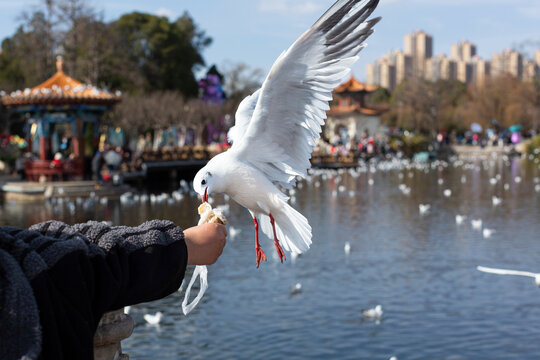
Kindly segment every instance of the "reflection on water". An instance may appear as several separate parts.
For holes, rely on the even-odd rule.
[[[271,240],[261,243],[270,260],[256,270],[252,223],[247,211],[231,203],[228,215],[229,223],[242,232],[230,240],[220,260],[209,268],[209,288],[199,306],[186,318],[180,313],[183,294],[175,293],[159,301],[133,306],[130,312],[137,325],[133,335],[123,343],[124,350],[133,358],[270,359],[294,358],[385,359],[395,356],[399,359],[519,359],[540,354],[540,292],[532,279],[489,275],[474,270],[477,265],[539,271],[540,247],[540,170],[537,164],[528,161],[499,159],[490,161],[453,162],[406,168],[405,164],[381,164],[372,171],[315,172],[295,190],[295,205],[311,222],[314,236],[312,248],[293,262],[279,263]],[[189,194],[144,200],[106,201],[100,198],[85,204],[83,199],[33,206],[11,203],[0,206],[0,223],[23,226],[53,218],[72,223],[93,219],[110,221],[114,224],[135,225],[152,218],[169,219],[184,227],[196,224],[198,197]],[[384,312],[380,323],[363,317],[361,310],[381,304]],[[159,326],[146,325],[142,315],[162,311],[165,315]],[[471,227],[471,219],[482,219],[484,227],[495,230],[489,239]],[[431,204],[430,211],[421,216],[418,204]],[[455,214],[466,215],[464,224],[456,225]],[[299,282],[303,290],[291,296],[291,288]],[[408,196],[399,189],[401,183],[412,189]],[[494,207],[492,196],[500,197],[502,202]],[[350,243],[350,255],[345,254],[344,245]],[[215,205],[224,203],[223,197],[216,197]],[[446,189],[451,189],[451,197],[443,196]]]

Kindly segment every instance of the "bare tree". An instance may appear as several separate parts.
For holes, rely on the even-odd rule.
[[[263,70],[258,68],[250,68],[247,64],[241,63],[236,63],[228,62],[223,65],[225,81],[223,86],[228,99],[238,104],[244,97],[251,94],[261,86],[264,74]]]

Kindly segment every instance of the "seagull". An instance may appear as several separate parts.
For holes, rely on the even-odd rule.
[[[501,275],[511,275],[524,276],[531,277],[535,279],[535,284],[540,287],[540,273],[535,273],[524,271],[509,270],[503,269],[485,267],[481,266],[477,266],[477,270],[488,273],[498,274]]]
[[[279,188],[290,189],[295,185],[297,176],[305,178],[311,165],[309,160],[329,108],[328,103],[332,98],[332,92],[350,72],[350,68],[357,60],[359,51],[365,47],[364,40],[373,33],[373,28],[380,18],[367,19],[378,5],[379,0],[338,0],[322,16],[319,20],[293,43],[291,47],[280,55],[273,65],[261,88],[243,100],[237,109],[235,125],[229,131],[228,136],[233,145],[226,151],[215,156],[194,176],[193,187],[204,203],[212,193],[225,193],[250,212],[255,228],[255,243],[256,265],[267,259],[259,243],[259,225],[267,236],[273,237],[275,247],[281,261],[286,260],[284,251],[302,253],[308,250],[312,242],[312,230],[306,218],[286,202],[288,198]]]
[[[419,204],[419,211],[420,215],[422,215],[428,213],[430,209],[431,205],[429,204]]]
[[[399,187],[400,191],[401,190],[403,194],[408,195],[410,194],[411,188],[407,186],[404,184],[400,184]]]
[[[492,202],[493,206],[497,206],[502,203],[502,199],[495,196],[492,197]]]
[[[302,286],[301,283],[297,283],[294,287],[291,288],[290,294],[293,295],[299,294],[302,290]]]
[[[124,311],[125,314],[129,314],[131,310],[131,306],[125,306]]]
[[[478,230],[482,228],[482,220],[480,219],[473,219],[471,220],[471,224],[473,228]]]
[[[234,228],[233,226],[229,226],[228,232],[231,239],[233,239],[238,235],[241,233],[241,229]]]
[[[462,224],[466,217],[466,216],[458,214],[455,217],[456,224],[458,225]]]
[[[452,191],[449,189],[445,189],[443,192],[444,196],[446,197],[450,197],[452,195]]]
[[[379,320],[382,317],[383,313],[382,306],[380,305],[378,305],[374,308],[363,310],[363,315],[367,318],[375,320]]]
[[[491,229],[485,228],[484,228],[482,233],[484,238],[488,238],[491,237],[491,236],[495,231]]]
[[[351,247],[350,242],[346,242],[344,246],[344,251],[346,255],[349,255],[351,250]]]
[[[145,314],[144,317],[145,320],[148,324],[155,325],[159,324],[163,316],[163,313],[159,311],[154,315],[150,314]]]

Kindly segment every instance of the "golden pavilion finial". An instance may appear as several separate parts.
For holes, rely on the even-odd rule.
[[[57,72],[63,72],[63,60],[62,56],[57,56],[56,64]]]

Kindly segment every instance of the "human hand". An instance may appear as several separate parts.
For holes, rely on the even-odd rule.
[[[189,228],[184,231],[184,237],[187,248],[189,265],[210,265],[216,262],[218,258],[221,254],[226,243],[227,230],[225,226],[217,223],[209,223]]]

